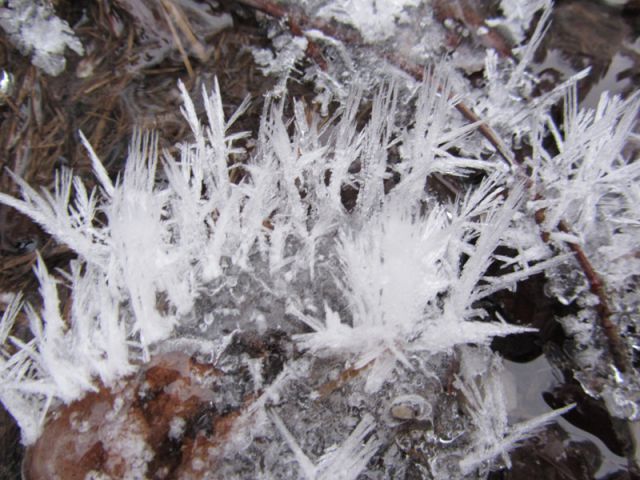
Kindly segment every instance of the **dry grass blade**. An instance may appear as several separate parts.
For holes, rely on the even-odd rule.
[[[176,11],[174,6],[165,0],[161,0],[162,9],[161,9],[168,26],[170,30],[175,43],[179,51],[184,64],[190,78],[193,78],[194,74],[193,68],[190,61],[187,53],[177,32],[170,13],[177,16]]]
[[[197,56],[200,61],[206,61],[208,57],[206,49],[197,38],[191,25],[187,17],[177,4],[166,0],[162,0],[162,3],[167,12],[171,13],[173,19],[190,44],[191,51]]]
[[[619,371],[623,373],[630,371],[629,356],[626,350],[626,345],[622,340],[616,326],[611,320],[611,311],[604,283],[600,276],[591,263],[588,257],[580,245],[568,242],[568,246],[572,250],[586,277],[592,293],[597,296],[599,302],[596,307],[600,321],[601,327],[607,339],[610,352],[613,357],[614,364]],[[563,219],[558,226],[559,230],[564,233],[571,233],[571,229]]]

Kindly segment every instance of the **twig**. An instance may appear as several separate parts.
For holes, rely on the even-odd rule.
[[[585,276],[589,285],[591,292],[597,297],[599,302],[596,308],[600,325],[607,340],[608,348],[613,360],[615,366],[622,374],[630,370],[629,358],[626,346],[619,334],[617,327],[611,320],[612,313],[609,304],[604,282],[592,264],[583,248],[578,244],[573,242],[565,241],[566,244],[573,253]],[[573,233],[566,221],[560,220],[557,227],[561,232],[569,234]],[[535,212],[535,219],[537,224],[541,226],[545,219],[545,210],[541,209]],[[550,238],[550,233],[542,230],[541,235],[544,242],[549,244]],[[538,195],[536,199],[542,198]]]
[[[167,0],[162,0],[162,5],[167,12],[171,14],[171,19],[175,21],[178,27],[182,32],[190,43],[191,51],[197,56],[199,60],[203,62],[209,58],[205,48],[195,35],[188,20],[180,7],[174,3]]]
[[[19,109],[12,99],[7,96],[3,96],[2,99],[10,108],[17,117],[21,119],[22,115]]]
[[[443,24],[448,20],[453,19],[462,24],[474,39],[486,47],[494,50],[502,57],[514,59],[514,55],[509,42],[499,30],[488,25],[485,21],[485,12],[482,12],[482,6],[484,2],[478,2],[474,0],[435,0],[433,5],[434,17]]]

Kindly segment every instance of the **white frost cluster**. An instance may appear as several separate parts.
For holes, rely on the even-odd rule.
[[[84,55],[84,50],[82,44],[66,21],[57,17],[49,0],[5,0],[0,3],[0,24],[16,47],[25,55],[32,54],[32,63],[50,75],[56,76],[65,69],[66,61],[64,56],[65,48],[68,47],[79,55]]]
[[[487,24],[493,27],[499,26],[507,30],[518,44],[522,43],[526,37],[526,31],[529,27],[536,13],[542,9],[549,11],[552,4],[552,0],[530,0],[525,2],[517,0],[500,0],[500,8],[504,16],[502,17],[488,20]]]
[[[24,200],[1,194],[0,200],[30,216],[81,256],[66,279],[73,293],[69,319],[62,319],[55,282],[40,262],[38,269],[44,302],[44,312],[29,311],[35,337],[29,345],[18,345],[23,364],[6,369],[3,375],[27,401],[39,403],[38,418],[54,398],[67,403],[93,387],[95,378],[107,384],[131,369],[129,360],[147,356],[151,345],[170,336],[174,326],[191,311],[200,290],[211,281],[225,281],[229,265],[251,272],[256,255],[266,260],[275,288],[290,296],[280,279],[316,275],[317,263],[335,257],[338,265],[332,274],[349,311],[344,320],[327,306],[324,315],[305,314],[303,301],[288,297],[289,312],[316,332],[298,336],[302,348],[345,354],[359,365],[375,361],[367,388],[374,391],[388,379],[397,360],[406,365],[406,353],[448,351],[456,344],[487,342],[491,337],[525,330],[496,322],[478,321],[485,313],[474,308],[474,302],[559,260],[529,259],[504,277],[484,277],[520,203],[523,188],[515,186],[503,202],[502,176],[498,171],[452,206],[435,206],[421,214],[421,204],[431,200],[420,184],[432,173],[463,175],[471,169],[494,170],[490,163],[478,158],[456,159],[445,149],[473,131],[468,127],[450,129],[444,119],[453,114],[451,101],[443,101],[435,80],[423,84],[418,100],[417,122],[409,129],[394,125],[395,89],[384,86],[374,100],[371,120],[360,130],[353,121],[362,97],[356,91],[339,116],[327,124],[305,114],[302,104],[295,104],[292,134],[282,113],[283,103],[272,103],[265,114],[253,159],[240,167],[246,171],[243,181],[232,183],[228,174],[239,135],[225,133],[241,111],[225,121],[218,87],[203,96],[208,125],[201,124],[192,102],[183,87],[184,113],[196,141],[180,145],[180,159],[163,154],[163,183],[156,183],[158,156],[155,136],[135,134],[123,175],[113,183],[86,141],[100,188],[88,193],[79,179],[64,171],[59,175],[54,193],[38,193],[17,177]],[[402,162],[397,167],[404,179],[386,196],[384,191],[390,147],[401,143]],[[360,187],[354,209],[348,212],[342,201],[341,189],[352,184]],[[442,73],[434,72],[434,79],[446,80]],[[355,163],[362,165],[358,173],[350,169]],[[34,440],[35,429],[25,439]]]
[[[360,0],[338,0],[331,2],[319,2],[321,6],[316,13],[319,17],[331,18],[343,23],[350,24],[357,28],[368,42],[375,42],[384,40],[394,35],[396,24],[407,20],[408,13],[405,9],[409,7],[414,7],[421,3],[421,0],[390,0],[382,1]]]

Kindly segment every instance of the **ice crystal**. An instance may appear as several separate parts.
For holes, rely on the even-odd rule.
[[[364,417],[345,441],[338,447],[321,456],[316,465],[312,462],[301,449],[281,419],[275,412],[271,412],[270,418],[293,452],[304,475],[308,480],[339,479],[343,480],[356,479],[374,453],[381,445],[381,441],[374,436],[364,441],[375,428],[375,423],[371,416]]]
[[[55,282],[40,263],[38,269],[45,304],[42,314],[30,309],[35,338],[19,351],[30,352],[30,369],[39,388],[24,395],[69,402],[94,385],[94,377],[108,383],[130,369],[128,361],[140,352],[146,359],[150,346],[170,336],[173,329],[192,309],[200,289],[214,281],[234,288],[232,268],[250,272],[257,258],[263,258],[271,275],[313,280],[319,263],[333,279],[334,305],[346,305],[346,319],[328,305],[307,314],[304,300],[294,298],[267,275],[264,280],[275,296],[287,295],[287,311],[316,332],[298,337],[301,346],[314,352],[341,352],[361,367],[375,360],[366,389],[374,392],[388,379],[396,361],[408,366],[407,355],[413,352],[437,353],[468,342],[484,343],[494,336],[526,331],[520,327],[476,321],[485,314],[474,307],[474,302],[550,265],[543,257],[528,259],[544,262],[534,267],[527,262],[504,278],[484,276],[520,202],[522,190],[516,186],[503,203],[500,194],[501,175],[495,174],[452,206],[434,206],[424,215],[418,209],[426,198],[420,182],[434,172],[463,175],[472,169],[492,169],[485,160],[454,158],[443,148],[470,134],[471,128],[448,129],[443,119],[451,115],[450,102],[437,94],[439,85],[433,80],[425,82],[417,101],[417,122],[408,130],[394,124],[395,87],[382,87],[374,101],[370,121],[361,131],[351,123],[361,98],[356,90],[338,118],[324,127],[303,113],[301,104],[295,104],[294,132],[290,135],[282,115],[282,101],[274,101],[265,115],[253,160],[244,167],[249,175],[239,185],[229,182],[228,163],[237,136],[225,133],[237,115],[225,122],[217,85],[212,94],[202,94],[209,126],[202,125],[183,86],[184,114],[193,132],[195,142],[181,145],[179,160],[164,154],[164,184],[156,184],[158,157],[154,135],[135,134],[124,172],[114,183],[85,140],[100,188],[90,192],[67,171],[59,175],[54,193],[37,192],[15,176],[23,191],[23,201],[2,194],[1,200],[37,220],[47,231],[79,253],[85,268],[75,267],[67,280],[73,291],[70,325],[60,315]],[[399,144],[403,161],[398,167],[402,180],[388,196],[383,193],[390,147]],[[346,211],[340,192],[345,185],[361,185],[354,211]],[[317,303],[309,284],[300,292]],[[434,72],[433,78],[447,81],[445,72]],[[363,166],[356,174],[350,170],[356,161]],[[166,298],[166,306],[158,308],[158,296]],[[96,221],[99,212],[106,221]],[[48,319],[43,328],[41,316]]]
[[[293,37],[289,34],[282,34],[273,39],[273,48],[275,52],[269,49],[253,49],[253,55],[256,62],[261,68],[265,75],[274,75],[280,77],[280,83],[273,93],[280,96],[285,94],[286,81],[291,72],[295,69],[296,63],[300,61],[304,56],[308,43],[305,37]]]
[[[366,40],[370,42],[381,41],[393,35],[395,24],[407,19],[405,8],[418,5],[421,0],[393,0],[382,2],[378,2],[367,0],[337,0],[322,7],[316,12],[317,16],[332,18],[341,22],[352,25],[361,31]]]

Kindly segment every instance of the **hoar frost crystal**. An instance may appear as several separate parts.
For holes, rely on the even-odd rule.
[[[533,329],[508,324],[484,308],[481,300],[544,271],[554,294],[561,295],[553,277],[574,262],[563,241],[582,244],[606,279],[616,303],[635,306],[629,287],[637,286],[638,212],[640,166],[623,154],[638,112],[638,95],[622,100],[604,95],[596,111],[579,111],[576,101],[576,77],[530,103],[523,100],[533,80],[524,67],[536,45],[527,46],[521,64],[500,60],[491,51],[486,56],[486,91],[453,91],[462,78],[442,59],[419,85],[403,79],[384,79],[369,100],[357,86],[350,86],[333,116],[323,119],[300,101],[274,97],[267,101],[253,150],[245,164],[234,163],[242,135],[228,132],[247,104],[225,120],[219,86],[202,93],[206,124],[182,83],[183,113],[193,137],[178,146],[176,157],[158,150],[154,134],[135,134],[123,173],[113,182],[84,137],[99,186],[91,192],[67,170],[58,175],[54,193],[36,191],[18,177],[22,200],[0,193],[0,201],[21,211],[79,254],[61,280],[49,273],[40,258],[36,268],[43,299],[43,309],[25,308],[34,337],[25,342],[11,335],[21,298],[16,298],[0,322],[0,399],[20,424],[25,445],[36,445],[50,410],[111,389],[110,410],[155,400],[151,392],[180,397],[179,379],[152,376],[158,367],[180,372],[223,429],[193,443],[189,459],[174,475],[220,478],[401,478],[414,473],[429,479],[471,477],[510,463],[508,451],[572,406],[518,422],[510,422],[501,357],[488,347],[494,337],[529,332]],[[505,138],[516,138],[533,146],[525,162],[532,173],[528,183],[515,165],[505,165],[477,131],[453,107],[464,98]],[[133,447],[127,462],[105,463],[103,472],[134,478],[162,473],[143,426],[122,432]],[[442,176],[463,177],[480,173],[483,180],[447,200],[428,186]],[[637,397],[637,379],[631,372],[595,393],[618,403]],[[168,417],[163,435],[182,442],[191,434],[190,405]],[[564,126],[556,125],[548,110],[561,97],[565,105]],[[568,321],[567,331],[581,341],[580,324],[596,322],[584,315]],[[62,313],[57,288],[71,288],[71,309]],[[550,243],[543,242],[533,212],[545,208],[543,231],[550,233]],[[364,126],[355,119],[363,103],[370,101],[370,114]],[[561,218],[575,227],[571,235],[555,231]],[[128,391],[121,380],[136,374],[141,384]],[[242,170],[240,181],[230,181],[230,168]],[[587,367],[597,368],[591,354],[580,357]],[[352,204],[345,205],[345,189],[356,193]],[[545,14],[532,38],[540,41]],[[188,352],[192,359],[171,356],[174,351]],[[293,105],[291,119],[284,114],[288,101]],[[624,411],[628,419],[637,420],[637,412]],[[580,374],[588,385],[589,369]],[[555,146],[542,142],[551,135]]]

